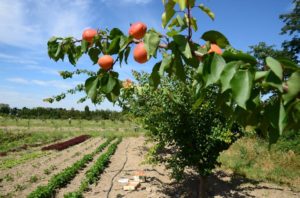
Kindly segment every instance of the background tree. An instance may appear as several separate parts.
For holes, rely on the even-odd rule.
[[[282,44],[283,49],[293,55],[293,59],[299,63],[300,59],[300,36],[299,38],[300,30],[300,0],[293,0],[293,6],[294,4],[293,10],[289,13],[280,15],[280,19],[285,23],[281,30],[281,34],[285,35],[286,34],[293,37],[289,40],[285,40]]]

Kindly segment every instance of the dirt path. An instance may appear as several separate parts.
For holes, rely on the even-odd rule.
[[[58,152],[54,152],[50,155],[44,157],[27,163],[14,168],[2,171],[0,173],[4,175],[7,174],[11,175],[14,179],[13,181],[2,182],[3,187],[4,188],[0,187],[1,194],[7,194],[13,192],[14,197],[25,197],[39,185],[47,184],[48,180],[55,174],[74,163],[78,160],[84,155],[90,153],[96,149],[104,140],[101,138],[94,138],[82,143],[74,146],[62,151]],[[35,180],[33,177],[36,177],[36,182]],[[44,171],[48,169],[48,172]]]
[[[109,166],[101,176],[100,180],[97,185],[92,186],[90,191],[85,193],[83,197],[90,198],[107,198],[123,197],[130,198],[162,198],[166,197],[170,198],[183,197],[190,198],[197,197],[197,190],[198,179],[186,174],[187,178],[183,183],[177,183],[169,179],[168,172],[161,166],[157,166],[153,167],[149,165],[145,165],[141,164],[147,149],[144,145],[144,140],[143,136],[138,138],[126,138],[119,146],[115,154],[111,159],[111,162]],[[226,173],[222,171],[217,171],[209,179],[209,197],[215,197],[219,198],[224,197],[239,197],[237,198],[253,197],[266,198],[264,197],[281,198],[292,198],[300,197],[300,192],[293,192],[287,187],[281,187],[277,185],[257,182],[243,178],[236,177],[229,173]],[[121,178],[131,178],[136,170],[144,170],[147,178],[147,182],[141,184],[139,188],[135,191],[123,191],[123,185],[117,182]],[[111,182],[113,178],[112,187],[108,197],[108,192],[111,186]],[[125,168],[116,176],[123,166],[125,162]]]
[[[92,198],[97,197],[105,198],[111,185],[112,179],[118,172],[123,166],[125,162],[127,156],[127,161],[125,165],[123,170],[116,176],[112,184],[113,184],[109,197],[114,198],[118,196],[130,197],[134,198],[141,197],[151,197],[155,198],[162,197],[166,197],[158,191],[161,187],[162,183],[170,183],[170,179],[166,173],[166,170],[162,167],[157,167],[153,168],[148,165],[142,165],[141,163],[144,159],[146,151],[143,145],[144,144],[144,140],[143,136],[138,138],[125,138],[120,144],[117,149],[115,154],[111,157],[111,162],[104,172],[101,176],[100,180],[97,185],[91,187],[91,191],[84,194],[84,197]],[[149,182],[141,184],[141,186],[145,190],[141,190],[129,192],[123,191],[123,186],[117,181],[121,178],[130,178],[133,176],[134,172],[139,170],[144,170],[148,178]]]

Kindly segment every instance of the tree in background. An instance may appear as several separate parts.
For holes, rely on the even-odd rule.
[[[0,114],[9,114],[10,112],[10,106],[7,104],[5,104],[1,103],[0,106]]]
[[[286,34],[292,37],[290,40],[285,40],[282,44],[282,49],[276,49],[276,45],[268,45],[264,42],[260,42],[256,45],[250,46],[250,54],[251,54],[258,59],[258,68],[263,71],[266,64],[265,64],[264,60],[269,56],[276,58],[286,57],[292,60],[296,63],[300,62],[299,52],[300,54],[300,39],[299,35],[300,31],[300,0],[293,0],[293,4],[294,6],[293,10],[289,13],[280,15],[279,17],[285,24],[281,30],[281,34],[284,35]]]
[[[299,57],[300,51],[300,36],[299,38],[300,32],[300,0],[293,0],[293,4],[294,6],[293,10],[289,13],[280,15],[280,19],[285,23],[281,30],[281,34],[283,35],[287,34],[293,37],[289,40],[285,40],[282,44],[283,50],[289,52],[293,57],[293,59],[299,63],[300,61],[300,55]]]

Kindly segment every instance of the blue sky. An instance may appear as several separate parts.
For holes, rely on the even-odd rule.
[[[85,77],[78,77],[68,80],[62,80],[57,71],[76,69],[66,62],[60,62],[56,63],[50,60],[47,55],[47,41],[52,36],[73,36],[80,38],[83,30],[88,27],[99,28],[110,28],[117,27],[126,33],[128,32],[129,24],[137,21],[141,21],[147,24],[149,28],[154,28],[159,31],[163,31],[161,27],[161,16],[163,9],[161,0],[42,0],[0,0],[0,103],[6,103],[13,107],[35,107],[40,106],[82,109],[88,104],[92,109],[120,109],[107,102],[96,106],[88,102],[81,104],[77,104],[77,100],[84,95],[73,95],[58,103],[49,104],[42,101],[43,98],[58,94],[84,81]],[[264,40],[267,44],[274,44],[279,48],[282,41],[288,37],[279,35],[283,23],[278,18],[280,14],[292,11],[292,0],[204,0],[196,2],[202,3],[211,8],[216,16],[216,21],[212,21],[199,10],[195,9],[192,14],[197,18],[199,30],[193,36],[193,40],[201,42],[199,38],[203,32],[213,29],[221,32],[227,36],[232,46],[245,51],[249,51],[249,46]],[[152,60],[142,65],[136,64],[131,57],[128,65],[118,66],[114,69],[119,71],[121,79],[130,78],[132,69],[150,71],[156,60]],[[83,58],[78,64],[78,68],[90,69],[96,71],[99,67],[91,63],[87,58]]]

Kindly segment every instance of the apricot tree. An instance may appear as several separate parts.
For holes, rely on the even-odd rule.
[[[185,83],[193,89],[193,94],[196,98],[192,108],[200,108],[210,87],[213,86],[216,95],[213,102],[216,109],[220,110],[225,117],[232,122],[237,122],[243,126],[250,125],[269,138],[270,143],[275,143],[283,132],[294,128],[299,129],[300,111],[300,70],[298,65],[284,57],[269,57],[265,59],[263,71],[257,69],[257,60],[252,56],[234,48],[223,34],[215,30],[211,30],[203,33],[201,39],[206,44],[202,45],[193,36],[193,32],[198,31],[197,19],[191,14],[195,9],[199,9],[207,14],[210,18],[214,19],[214,14],[202,4],[197,4],[197,0],[163,0],[164,11],[162,15],[162,25],[167,30],[165,36],[152,28],[148,30],[145,24],[139,22],[133,24],[129,31],[129,35],[125,34],[119,28],[90,30],[86,37],[83,34],[83,39],[52,37],[48,42],[48,56],[55,61],[64,60],[65,56],[74,67],[82,55],[87,54],[93,63],[101,62],[98,57],[107,56],[111,57],[104,60],[106,68],[101,68],[97,71],[90,71],[78,69],[72,72],[68,71],[61,72],[61,76],[65,79],[77,74],[88,74],[84,85],[80,85],[66,92],[71,94],[80,91],[86,91],[86,97],[81,99],[81,102],[89,98],[95,103],[99,103],[105,98],[114,103],[122,100],[123,84],[114,68],[118,64],[126,64],[131,51],[135,47],[133,51],[134,59],[139,63],[144,63],[151,59],[158,60],[152,68],[152,72],[148,80],[149,84],[155,89],[164,89],[161,79],[168,76]],[[66,93],[61,94],[45,100],[49,102],[58,101],[65,97]],[[272,102],[264,103],[264,97],[272,96]],[[162,56],[157,56],[158,52]]]

